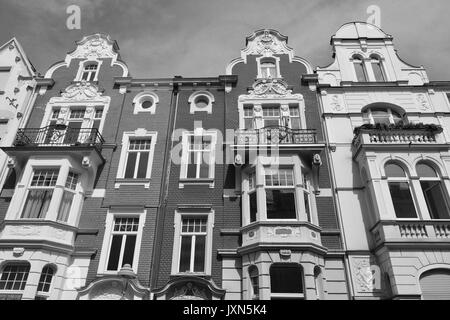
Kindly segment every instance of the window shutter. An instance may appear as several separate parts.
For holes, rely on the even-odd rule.
[[[421,287],[422,291],[422,298],[425,300],[450,300],[450,270],[445,270],[439,269],[427,272],[424,276],[421,277],[420,282]]]

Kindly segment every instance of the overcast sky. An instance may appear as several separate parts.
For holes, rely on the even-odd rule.
[[[245,44],[245,37],[260,28],[273,28],[288,36],[288,44],[294,48],[296,55],[306,58],[314,67],[328,65],[331,61],[330,38],[342,24],[352,21],[366,21],[368,17],[366,10],[369,5],[378,5],[381,9],[381,27],[387,33],[392,35],[400,56],[408,63],[426,66],[430,80],[450,80],[450,21],[449,16],[450,0],[380,0],[238,0],[40,0],[0,0],[0,42],[4,43],[14,36],[18,38],[32,62],[42,74],[55,62],[64,59],[66,53],[74,49],[74,42],[86,35],[98,32],[108,33],[118,42],[122,58],[128,65],[133,77],[209,76],[224,74],[227,63],[238,55]],[[67,14],[66,9],[71,3],[81,7],[81,30],[68,30],[66,26]]]

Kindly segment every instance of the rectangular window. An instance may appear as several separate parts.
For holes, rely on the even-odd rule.
[[[114,220],[114,224],[112,233],[108,258],[107,269],[109,271],[119,271],[126,263],[133,267],[135,250],[137,237],[139,230],[139,218],[117,217]]]
[[[21,291],[25,289],[26,284],[28,276],[30,269],[30,265],[6,265],[3,270],[0,279],[0,290],[10,290]]]
[[[78,174],[73,173],[69,172],[65,187],[66,188],[64,191],[63,196],[58,213],[57,219],[58,221],[67,222],[69,217],[70,211],[75,193],[73,192],[77,189],[76,188],[78,181]]]
[[[96,107],[95,110],[93,122],[92,128],[95,129],[100,130],[100,126],[103,115],[103,107]]]
[[[10,68],[8,67],[0,67],[0,91],[5,91],[6,87],[6,85],[8,81],[10,74]]]
[[[179,272],[205,272],[206,239],[207,233],[207,217],[185,217],[182,219],[181,238],[181,242],[179,260]]]
[[[83,108],[75,108],[70,110],[70,114],[69,118],[72,119],[83,119],[85,115],[85,109]]]
[[[249,194],[250,206],[250,222],[255,222],[257,219],[257,196],[256,192],[253,192]]]
[[[410,190],[408,182],[389,182],[389,188],[391,195],[397,219],[398,218],[417,218],[417,214],[415,208]]]
[[[266,168],[265,171],[266,200],[267,216],[268,219],[296,219],[295,195],[293,169],[277,169],[277,170]]]
[[[422,181],[420,182],[429,212],[432,219],[450,219],[449,210],[445,196],[440,181]]]
[[[33,176],[29,189],[23,212],[21,218],[28,219],[44,219],[48,210],[53,193],[54,185],[55,187],[58,176],[59,170],[55,169],[42,169],[40,170],[35,170]]]
[[[245,106],[244,109],[244,128],[247,129],[254,129],[254,121],[253,110],[253,106]]]
[[[263,119],[264,123],[263,127],[273,126],[277,126],[276,127],[280,125],[280,108],[277,106],[266,106],[264,107],[263,108]]]
[[[266,168],[265,171],[265,183],[266,187],[285,186],[283,187],[290,186],[294,187],[294,183],[293,170],[291,169],[282,169],[274,170]]]
[[[152,141],[150,137],[145,139],[130,139],[128,148],[126,165],[124,178],[146,178],[149,162]]]
[[[54,108],[56,109],[53,109],[51,117],[51,119],[58,119],[60,114],[60,109],[58,108]]]
[[[198,136],[190,135],[188,138],[188,154],[187,173],[186,178],[196,179],[203,178],[210,178],[210,168],[212,164],[212,148],[211,150],[212,145],[211,136]]]
[[[290,106],[289,108],[290,114],[290,125],[291,129],[301,129],[300,114],[298,106],[292,107],[294,106]]]

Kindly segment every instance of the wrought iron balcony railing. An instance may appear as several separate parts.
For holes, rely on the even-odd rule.
[[[269,126],[261,129],[240,129],[235,131],[235,143],[238,145],[268,145],[291,144],[312,144],[317,143],[317,139],[316,130],[312,129],[291,129],[287,127],[275,126]]]
[[[24,146],[89,146],[101,149],[104,142],[103,138],[96,128],[83,129],[77,128],[73,128],[63,125],[57,126],[49,126],[42,128],[27,128],[18,130],[14,144],[15,147]]]

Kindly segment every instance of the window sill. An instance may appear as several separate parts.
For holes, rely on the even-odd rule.
[[[179,273],[172,274],[170,275],[175,277],[182,276],[195,276],[206,277],[210,277],[211,275],[207,273],[203,272],[177,272]]]
[[[179,183],[179,188],[184,188],[186,184],[187,185],[208,185],[210,189],[211,188],[214,188],[214,178],[180,178]]]
[[[137,179],[129,178],[116,178],[115,185],[115,189],[119,189],[121,185],[126,185],[143,186],[147,189],[149,188],[151,180],[151,178],[135,178]]]

